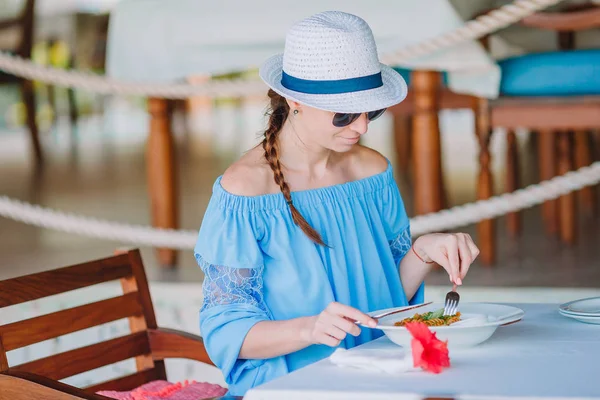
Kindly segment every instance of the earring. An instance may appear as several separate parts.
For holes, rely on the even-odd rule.
[[[299,111],[296,109],[293,111],[294,116],[295,115],[297,115]]]

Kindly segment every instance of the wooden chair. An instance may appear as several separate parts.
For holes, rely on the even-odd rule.
[[[29,129],[34,157],[37,166],[41,166],[43,162],[43,152],[39,137],[39,131],[36,120],[36,99],[34,87],[32,81],[10,74],[0,70],[0,85],[11,84],[16,84],[20,85],[21,93],[26,112],[26,123]],[[0,33],[4,30],[12,29],[16,27],[19,29],[19,42],[14,49],[1,49],[10,53],[25,59],[30,59],[33,46],[34,31],[35,25],[35,0],[26,0],[20,15],[14,18],[0,20]],[[78,114],[75,97],[75,92],[71,87],[67,89],[69,114],[71,125],[74,127],[77,122]],[[51,85],[47,85],[48,101],[55,114],[53,122],[56,122],[55,88]],[[70,58],[68,67],[73,69],[73,57]],[[52,39],[48,42],[50,49],[54,44],[55,39]]]
[[[506,182],[506,191],[511,192],[519,188],[520,173],[517,156],[515,128],[527,128],[537,134],[540,180],[546,180],[570,170],[588,165],[592,162],[592,153],[588,144],[588,130],[600,128],[600,96],[594,95],[560,96],[503,96],[493,101],[482,101],[484,118],[480,127],[483,136],[487,135],[487,140],[479,141],[482,163],[479,171],[491,180],[491,173],[489,167],[489,136],[494,128],[501,127],[507,129]],[[600,7],[593,5],[576,5],[558,12],[536,13],[520,22],[522,26],[557,31],[560,50],[574,49],[574,32],[600,27]],[[576,215],[575,193],[570,193],[556,200],[545,202],[542,206],[543,220],[548,233],[558,233],[561,240],[568,244],[574,243],[576,236]],[[588,212],[594,212],[595,200],[593,188],[586,188],[580,191],[581,202]],[[508,232],[515,237],[520,233],[521,225],[518,213],[508,215]],[[494,238],[493,224],[488,224],[484,229],[484,237]],[[495,244],[486,242],[492,253],[486,256],[492,262],[495,255]],[[477,199],[485,199],[488,195],[479,195]],[[480,179],[479,194],[483,192]]]
[[[584,166],[592,161],[587,143],[587,129],[600,127],[600,98],[591,96],[545,97],[503,97],[493,101],[452,92],[442,85],[439,72],[414,70],[410,74],[410,92],[405,101],[389,109],[394,117],[394,130],[396,150],[400,167],[406,169],[412,164],[414,181],[414,213],[418,215],[438,211],[446,207],[444,187],[441,168],[440,138],[437,114],[440,109],[473,109],[475,119],[475,136],[480,149],[477,188],[477,199],[487,199],[493,195],[493,184],[489,146],[493,128],[503,127],[508,129],[507,141],[506,190],[512,192],[519,187],[519,167],[517,159],[515,128],[523,126],[539,133],[540,180],[545,180],[576,167]],[[523,26],[559,31],[559,40],[563,49],[572,42],[573,31],[598,27],[600,20],[600,7],[592,5],[578,5],[559,12],[537,13],[520,22]],[[542,206],[544,219],[548,232],[557,231],[560,225],[560,236],[564,242],[573,243],[575,236],[575,215],[573,194],[569,194],[556,201],[547,202]],[[496,255],[495,220],[484,220],[477,225],[477,241],[481,251],[479,259],[486,265],[494,264]],[[520,218],[518,212],[507,216],[509,232],[515,237],[520,231]],[[588,210],[592,209],[595,202],[592,189],[581,190],[582,202]],[[575,131],[575,157],[571,155],[570,136],[567,130]],[[560,204],[561,213],[557,211],[556,203]],[[560,145],[554,144],[558,136]],[[487,38],[481,38],[484,46]]]
[[[60,400],[67,399],[110,400],[94,393],[101,390],[131,390],[145,383],[155,380],[166,380],[164,358],[186,358],[213,365],[207,354],[201,337],[179,331],[159,328],[157,325],[142,261],[139,251],[135,250],[127,253],[99,260],[16,278],[0,281],[0,308],[10,306],[109,281],[120,280],[124,295],[0,326],[0,399],[22,400],[31,399]],[[131,334],[14,366],[8,364],[6,352],[70,333],[118,320],[128,317]],[[137,373],[85,388],[77,388],[57,381],[65,378],[134,357],[136,358]]]

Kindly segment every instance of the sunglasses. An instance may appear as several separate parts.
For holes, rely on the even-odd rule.
[[[349,125],[359,118],[362,113],[335,113],[334,117],[332,122],[334,126],[339,127],[344,127]],[[367,118],[370,122],[380,117],[386,110],[386,108],[374,111],[367,112]]]

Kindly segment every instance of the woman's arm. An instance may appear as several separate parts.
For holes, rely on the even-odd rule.
[[[432,263],[428,263],[416,256],[416,254],[410,249],[402,259],[399,266],[400,279],[407,299],[411,299],[415,294],[427,275],[431,270],[434,264]]]
[[[259,322],[252,327],[244,340],[239,356],[240,359],[267,359],[295,352],[311,345],[307,328],[309,317],[302,317],[289,320],[279,321],[263,321]]]
[[[239,355],[239,359],[267,359],[292,353],[314,344],[323,344],[333,347],[338,346],[348,333],[358,337],[361,328],[354,322],[359,321],[372,327],[376,326],[377,322],[357,309],[339,303],[331,302],[326,309],[317,316],[303,317],[281,321],[262,321],[257,323],[250,329],[243,342]]]

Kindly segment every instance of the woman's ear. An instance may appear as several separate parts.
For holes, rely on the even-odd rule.
[[[286,102],[287,102],[290,109],[291,110],[301,110],[302,106],[301,103],[299,103],[297,102],[286,98]]]

